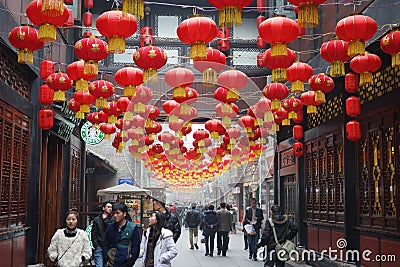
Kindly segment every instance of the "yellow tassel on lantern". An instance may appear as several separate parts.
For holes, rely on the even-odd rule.
[[[176,98],[182,98],[186,96],[186,88],[181,86],[180,86],[173,88],[173,97]]]
[[[84,66],[84,74],[87,75],[97,75],[98,73],[98,63],[95,61],[91,61],[85,61]]]
[[[306,2],[304,3],[300,3],[298,9],[298,21],[299,27],[306,28],[313,28],[317,27],[318,23],[318,5],[312,2]]]
[[[369,84],[373,82],[373,78],[372,73],[366,72],[364,72],[360,74],[360,78],[359,85]]]
[[[109,140],[110,138],[110,134],[104,134],[104,139]]]
[[[337,77],[344,76],[345,74],[345,69],[344,62],[340,61],[333,61],[335,62],[331,62],[330,67],[330,76],[333,77]]]
[[[138,127],[134,129],[134,133],[139,134],[144,134],[144,129],[142,127]]]
[[[42,0],[42,6],[41,13],[45,15],[51,17],[61,16],[64,12],[64,0]]]
[[[218,132],[211,132],[211,134],[210,134],[212,139],[218,139],[219,135]]]
[[[169,115],[169,123],[178,123],[179,121],[179,119],[177,115]]]
[[[229,128],[230,127],[232,122],[231,123],[231,118],[229,117],[222,117],[222,124],[225,128]]]
[[[214,69],[210,68],[209,68],[203,72],[202,75],[202,81],[203,85],[209,87],[214,86],[217,82],[217,73]]]
[[[304,82],[300,81],[301,80],[297,80],[293,82],[292,83],[292,87],[291,89],[292,93],[299,93],[304,92]]]
[[[88,81],[83,79],[80,79],[76,81],[76,86],[75,84],[76,91],[82,91],[80,90],[87,92],[88,90]]]
[[[85,114],[83,112],[79,111],[75,113],[75,118],[80,119],[84,119],[85,118]]]
[[[288,119],[283,119],[282,122],[282,126],[289,126],[290,124],[290,120]]]
[[[186,104],[187,103],[183,103],[179,106],[180,110],[179,111],[181,115],[190,115],[191,113],[191,109],[190,105]]]
[[[276,68],[278,69],[273,69],[272,72],[272,81],[275,82],[282,82],[286,80],[286,69],[284,68]]]
[[[33,64],[33,52],[32,50],[24,49],[19,49],[18,52],[18,63],[25,64]]]
[[[115,124],[117,121],[117,117],[113,115],[112,115],[108,117],[108,123],[111,124]]]
[[[273,99],[271,102],[271,111],[275,111],[281,108],[281,101],[278,99]]]
[[[315,98],[314,98],[316,102],[320,103],[324,103],[326,102],[325,93],[319,90],[317,91],[315,91]]]
[[[124,120],[128,121],[132,121],[133,119],[133,113],[129,111],[125,112],[123,117],[124,119]]]
[[[271,55],[272,57],[283,56],[287,56],[287,45],[283,43],[272,43],[271,46]]]
[[[134,146],[138,146],[139,144],[139,140],[137,139],[132,139],[131,145],[132,144]]]
[[[146,82],[151,82],[155,83],[158,82],[158,78],[157,71],[156,69],[145,69],[144,72],[143,80],[144,84]]]
[[[307,114],[316,114],[317,112],[317,107],[312,105],[308,105],[307,108]]]
[[[393,55],[392,53],[391,64],[393,68],[400,66],[400,53],[394,53]]]
[[[219,9],[219,26],[222,27],[226,27],[230,28],[234,26],[239,27],[242,23],[242,19],[241,10],[240,6],[226,6]]]
[[[53,100],[55,102],[63,102],[65,99],[65,92],[63,91],[57,90],[59,91],[55,91],[54,93]]]
[[[123,37],[119,36],[112,36],[109,40],[107,48],[108,53],[113,54],[121,54],[125,53],[126,43],[125,39]]]
[[[142,113],[145,112],[146,107],[144,103],[138,102],[139,103],[135,103],[134,106],[134,112],[138,113]]]
[[[358,55],[364,55],[365,53],[365,45],[363,41],[361,40],[353,40],[349,42],[348,47],[348,55],[351,57]]]
[[[190,58],[194,60],[203,60],[207,58],[207,56],[206,52],[207,48],[205,42],[201,41],[197,41],[190,44]]]
[[[136,87],[132,85],[130,85],[125,87],[124,88],[124,96],[129,97],[131,97],[135,95],[136,93]]]
[[[43,42],[52,42],[56,41],[56,28],[54,25],[48,24],[43,24],[39,26],[39,28],[38,39],[42,41]]]
[[[288,114],[288,119],[297,119],[297,112],[293,111],[290,111]]]
[[[270,111],[266,112],[264,114],[264,122],[272,122],[274,120],[274,116],[272,112]]]
[[[280,131],[280,127],[279,124],[274,124],[274,126],[273,127],[275,132],[279,132]]]
[[[80,107],[80,111],[84,113],[90,113],[90,105],[86,104],[81,104]]]
[[[97,98],[95,104],[96,107],[99,108],[103,108],[107,107],[107,103],[106,99],[105,99],[101,97],[99,98]]]
[[[239,91],[238,90],[234,88],[230,88],[229,90],[228,88],[227,95],[227,99],[234,99],[238,100],[240,96],[239,93]]]
[[[136,16],[138,20],[141,20],[144,16],[144,0],[124,0],[122,4],[122,11]]]

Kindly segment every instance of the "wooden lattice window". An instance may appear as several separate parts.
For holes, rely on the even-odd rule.
[[[80,160],[81,154],[80,149],[76,147],[72,145],[71,144],[70,166],[69,192],[69,208],[77,207],[80,200],[79,195],[80,197],[79,189],[80,191]]]
[[[11,227],[19,227],[24,225],[27,213],[27,197],[28,193],[27,189],[28,179],[29,155],[29,148],[30,136],[29,132],[30,126],[30,122],[29,118],[0,100],[0,186],[1,190],[0,203],[0,232]]]

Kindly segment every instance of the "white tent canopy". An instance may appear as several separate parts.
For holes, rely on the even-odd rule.
[[[103,189],[97,191],[97,195],[99,196],[110,195],[128,194],[131,195],[143,195],[150,194],[150,190],[143,189],[135,186],[124,183],[122,184]]]

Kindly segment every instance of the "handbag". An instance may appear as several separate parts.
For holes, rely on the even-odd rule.
[[[281,245],[278,241],[275,228],[271,218],[270,217],[269,221],[273,230],[273,232],[276,244],[275,251],[279,260],[284,261],[286,261],[290,259],[291,251],[296,250],[296,246],[292,241],[288,240],[285,240]]]
[[[200,242],[203,243],[205,243],[205,238],[201,238]]]

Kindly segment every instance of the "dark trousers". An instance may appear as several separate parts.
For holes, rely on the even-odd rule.
[[[223,255],[226,255],[226,252],[228,248],[229,238],[229,232],[222,231],[218,231],[217,234],[217,248],[218,252],[222,252]]]
[[[206,254],[213,254],[214,248],[215,232],[211,232],[213,233],[207,233],[205,236],[205,242]]]
[[[247,234],[245,234],[243,235],[244,239],[245,249],[248,249],[248,243],[247,238]]]
[[[256,234],[254,235],[247,234],[247,237],[249,249],[249,257],[256,258],[257,256],[257,246],[260,235],[260,231],[259,230],[255,230]]]
[[[274,266],[279,267],[283,267],[285,266],[285,262],[277,259],[277,256],[274,250],[270,251],[267,251],[266,260],[264,264],[264,267],[272,267]],[[275,264],[277,265],[274,265]]]

